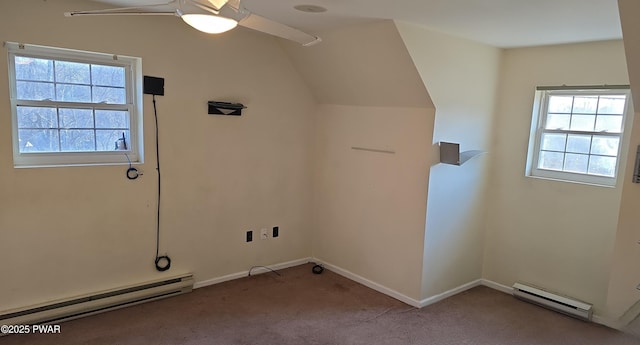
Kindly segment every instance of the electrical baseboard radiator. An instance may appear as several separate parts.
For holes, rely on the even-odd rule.
[[[556,311],[571,316],[587,321],[591,321],[593,310],[592,305],[555,294],[530,286],[518,283],[513,285],[513,294],[516,298]]]
[[[175,277],[107,290],[95,293],[22,308],[0,312],[0,324],[12,325],[19,324],[40,324],[60,322],[134,305],[190,292],[193,288],[194,280],[192,274],[188,274]]]

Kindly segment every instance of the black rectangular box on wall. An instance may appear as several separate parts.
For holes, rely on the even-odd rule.
[[[148,76],[144,76],[143,83],[143,94],[160,95],[164,95],[164,78],[154,77]]]

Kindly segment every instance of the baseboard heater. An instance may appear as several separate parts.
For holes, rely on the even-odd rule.
[[[592,305],[582,302],[574,300],[570,298],[554,294],[538,288],[518,283],[513,285],[513,295],[517,298],[558,312],[587,321],[591,321],[593,310]]]
[[[75,297],[27,307],[1,312],[0,317],[0,324],[33,324],[56,323],[138,304],[190,292],[193,288],[194,280],[192,274],[188,274],[170,278],[142,283]]]

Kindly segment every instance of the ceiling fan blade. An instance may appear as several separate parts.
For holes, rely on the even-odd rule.
[[[279,37],[299,43],[304,46],[310,46],[321,42],[320,38],[302,31],[254,14],[240,6],[240,0],[173,0],[166,3],[135,7],[116,8],[96,10],[64,12],[65,16],[69,17],[78,16],[123,15],[174,15],[182,18],[186,21],[186,14],[194,14],[198,11],[204,11],[210,13],[209,17],[217,16],[230,19],[245,27]],[[196,27],[196,29],[207,32],[209,31]],[[193,25],[187,21],[188,25]]]
[[[310,46],[318,43],[322,41],[321,38],[304,32],[300,30],[251,13],[243,19],[239,21],[239,25],[258,31],[273,35],[279,37],[299,43],[304,46]]]
[[[68,17],[76,16],[107,15],[176,15],[176,11],[174,10],[169,11],[164,9],[156,11],[152,10],[154,8],[159,8],[172,5],[176,2],[175,0],[166,3],[149,5],[148,6],[132,7],[113,8],[97,10],[75,11],[65,12],[64,15]]]
[[[139,11],[129,10],[131,11],[113,12],[106,12],[84,11],[79,11],[65,12],[64,15],[68,17],[79,16],[95,16],[116,15],[146,15],[151,16],[170,15],[174,16],[177,15],[175,11],[169,12],[157,12],[145,11],[137,10]]]

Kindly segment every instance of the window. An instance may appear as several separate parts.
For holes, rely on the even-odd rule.
[[[19,167],[103,164],[127,163],[126,153],[132,162],[141,162],[142,123],[141,118],[141,60],[136,58],[39,46],[8,43],[9,57],[9,76],[13,131],[14,166]]]
[[[625,87],[597,88],[539,88],[536,95],[532,125],[527,171],[527,175],[531,176],[609,186],[615,186],[626,113],[628,108],[629,88]]]

